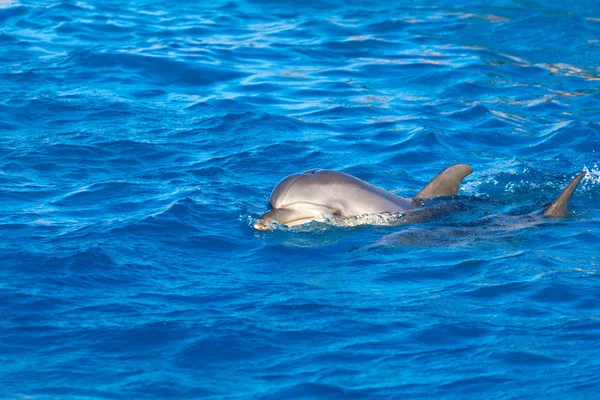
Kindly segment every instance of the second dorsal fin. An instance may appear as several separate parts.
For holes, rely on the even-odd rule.
[[[563,217],[569,214],[568,205],[574,191],[579,183],[583,178],[586,175],[586,171],[582,171],[571,181],[554,202],[553,202],[544,209],[543,214],[544,216],[552,218]]]
[[[460,184],[465,177],[472,173],[472,169],[469,165],[463,164],[455,164],[448,167],[441,172],[426,185],[415,197],[415,199],[427,199],[440,196],[449,196],[456,195]]]

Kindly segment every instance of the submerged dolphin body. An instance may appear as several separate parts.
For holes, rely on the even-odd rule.
[[[441,196],[449,196],[456,195],[460,184],[464,178],[472,172],[472,168],[465,164],[454,164],[442,171],[412,199],[401,197],[377,187],[346,173],[329,170],[315,170],[289,176],[284,179],[274,188],[269,201],[272,209],[261,216],[259,220],[255,222],[254,227],[259,230],[270,230],[270,223],[275,222],[291,226],[303,224],[321,218],[325,215],[329,215],[335,218],[345,218],[366,215],[389,213],[402,213],[411,211],[420,206],[423,200]]]
[[[504,239],[510,239],[514,237],[514,233],[523,229],[549,222],[553,219],[567,216],[569,212],[568,205],[575,189],[587,173],[583,170],[573,179],[553,202],[529,214],[515,216],[497,215],[491,215],[459,226],[427,228],[417,227],[411,228],[388,235],[373,245],[367,246],[366,249],[392,245],[421,245],[425,244],[429,246],[469,245],[478,242],[496,241]]]

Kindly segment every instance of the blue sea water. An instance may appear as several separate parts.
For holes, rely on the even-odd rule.
[[[311,398],[594,398],[600,396],[600,211],[600,3],[592,1],[318,1],[309,4],[297,1],[22,1],[0,0],[0,399],[241,398],[278,399]],[[252,224],[267,208],[270,191],[286,175],[316,168],[340,169],[406,197],[413,195],[441,169],[457,161],[470,164],[475,172],[466,178],[456,201],[458,211],[419,225],[343,227],[319,223],[267,232],[254,231]],[[573,197],[569,217],[532,224],[504,224],[506,216],[525,215],[552,201],[580,170],[589,171]]]

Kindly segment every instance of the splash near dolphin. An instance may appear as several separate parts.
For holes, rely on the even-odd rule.
[[[472,168],[465,164],[454,164],[443,170],[412,198],[401,197],[346,173],[329,170],[314,170],[288,176],[275,186],[269,200],[272,209],[262,215],[254,224],[256,230],[270,230],[275,222],[288,226],[296,226],[327,217],[348,221],[353,217],[397,213],[416,216],[416,218],[407,218],[407,222],[420,222],[424,214],[419,214],[418,211],[429,198],[457,195],[459,187],[464,178],[472,173]],[[568,215],[568,205],[575,189],[586,174],[584,170],[576,176],[556,199],[556,200],[542,209],[541,216],[547,218],[558,218]],[[435,215],[440,210],[429,210],[428,217]]]

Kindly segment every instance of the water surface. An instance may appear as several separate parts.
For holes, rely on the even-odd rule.
[[[0,313],[0,398],[257,398],[268,399],[321,398],[484,397],[497,398],[593,398],[598,396],[600,320],[599,242],[600,62],[600,7],[596,2],[476,1],[405,2],[321,1],[308,5],[293,1],[187,2],[130,1],[0,1]],[[460,190],[460,212],[416,226],[339,228],[325,224],[266,232],[255,231],[251,225],[266,208],[271,189],[286,175],[316,168],[340,169],[406,197],[414,195],[440,170],[456,161],[470,164],[474,170]],[[488,223],[485,217],[525,215],[552,201],[578,171],[589,171],[573,198],[569,218],[528,226]]]

